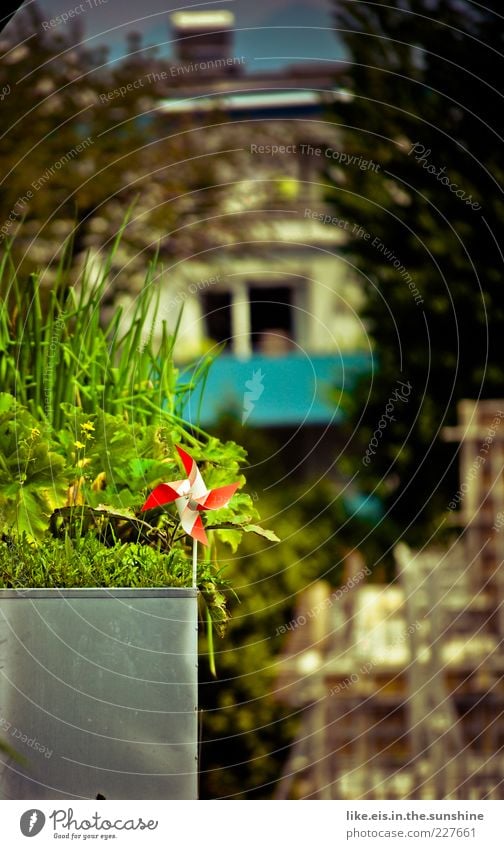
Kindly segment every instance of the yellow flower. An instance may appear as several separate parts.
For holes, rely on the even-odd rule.
[[[31,439],[35,439],[36,437],[40,436],[40,430],[37,428],[32,428],[31,431]]]
[[[85,448],[85,444],[79,441],[75,441],[74,444],[75,447],[80,450]]]
[[[94,431],[94,424],[89,421],[81,424],[81,433],[85,439],[92,439],[92,431]]]

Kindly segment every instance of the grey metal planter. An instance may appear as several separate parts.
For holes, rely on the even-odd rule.
[[[108,798],[113,799],[195,799],[197,792],[197,592],[192,589],[35,589],[0,591],[0,737],[26,759],[21,764],[0,752],[0,799]]]

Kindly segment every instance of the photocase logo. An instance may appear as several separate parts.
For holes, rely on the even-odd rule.
[[[44,826],[46,819],[44,813],[37,809],[32,809],[23,813],[20,819],[20,830],[25,837],[33,837],[40,833]]]
[[[264,390],[263,382],[264,376],[260,368],[256,371],[254,371],[251,379],[245,382],[245,386],[248,391],[244,393],[242,420],[242,425],[245,423],[253,410],[256,402],[261,396]]]

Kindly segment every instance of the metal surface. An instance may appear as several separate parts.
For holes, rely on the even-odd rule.
[[[97,794],[110,799],[194,799],[197,791],[197,592],[191,589],[88,589],[54,590],[0,590],[0,737],[25,759],[22,764],[0,752],[0,799],[96,798]]]

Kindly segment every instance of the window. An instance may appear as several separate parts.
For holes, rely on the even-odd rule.
[[[278,354],[287,352],[292,346],[293,320],[293,295],[292,288],[288,286],[269,287],[255,286],[249,286],[251,346],[254,351],[269,354]]]
[[[228,348],[231,344],[232,340],[231,317],[231,292],[212,292],[203,293],[202,300],[202,304],[206,326],[206,333],[209,338],[218,343],[225,343]]]
[[[237,281],[233,288],[226,291],[211,291],[202,294],[202,305],[207,336],[215,342],[224,343],[228,349],[241,356],[248,356],[253,352],[272,356],[281,355],[293,350],[299,335],[299,319],[302,293],[302,288],[291,284],[270,286],[254,282]]]

